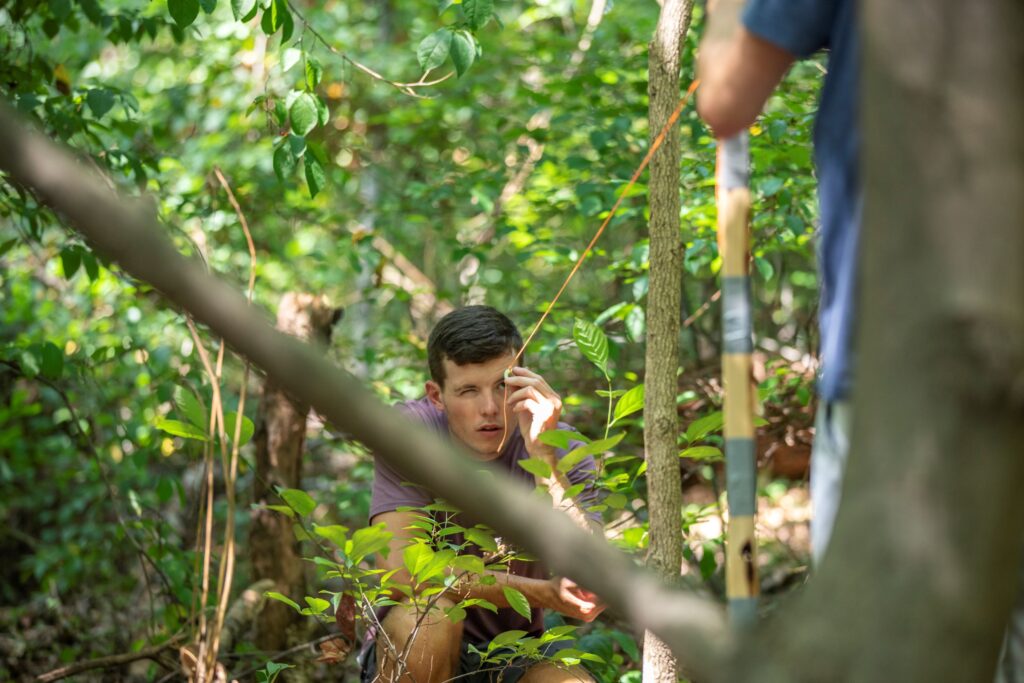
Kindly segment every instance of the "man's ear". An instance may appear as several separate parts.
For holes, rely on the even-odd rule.
[[[440,410],[444,411],[445,407],[441,396],[442,390],[439,384],[432,380],[428,380],[425,385],[426,395],[432,405]]]

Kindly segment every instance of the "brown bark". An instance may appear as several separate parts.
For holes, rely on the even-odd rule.
[[[301,471],[309,404],[294,399],[269,376],[264,383],[254,439],[256,454],[256,475],[253,487],[253,499],[257,506],[281,503],[275,492],[276,488],[301,488]],[[291,519],[279,513],[256,506],[251,514],[249,554],[254,580],[270,579],[275,583],[274,589],[301,604],[305,595],[304,565]],[[331,306],[324,297],[310,294],[288,293],[282,298],[277,315],[277,329],[304,341],[326,342],[340,310]],[[269,601],[259,615],[256,624],[256,643],[263,650],[281,650],[288,644],[288,630],[300,617],[292,608],[278,601]]]
[[[679,420],[676,404],[683,250],[680,234],[680,151],[678,127],[673,127],[667,134],[662,146],[651,160],[649,192],[650,212],[650,268],[647,312],[644,430],[647,464],[650,544],[647,563],[669,584],[677,583],[682,562],[681,483],[677,443]],[[665,0],[650,48],[649,63],[649,124],[651,141],[658,134],[675,108],[679,99],[681,44],[690,23],[692,0]],[[678,677],[676,659],[667,643],[648,631],[644,634],[643,679],[644,683],[675,683]]]

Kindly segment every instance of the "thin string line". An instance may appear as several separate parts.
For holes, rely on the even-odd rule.
[[[700,83],[699,79],[694,79],[672,113],[652,143],[650,148],[589,243],[574,265],[562,285],[537,322],[505,372],[507,376],[520,360],[526,348],[535,336],[561,296],[617,212],[620,206],[663,142],[670,129],[674,126],[690,98]],[[508,419],[504,407],[508,397],[508,386],[505,384],[503,406],[503,436],[497,450],[501,451],[508,437]]]

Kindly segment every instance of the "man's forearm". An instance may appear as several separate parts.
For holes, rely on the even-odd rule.
[[[554,588],[549,580],[521,576],[505,572],[488,571],[484,575],[494,578],[493,582],[482,582],[480,576],[469,576],[458,582],[450,591],[458,599],[483,599],[499,607],[510,607],[504,591],[504,587],[511,587],[523,594],[527,599],[531,607],[554,608],[553,600]]]
[[[708,3],[707,9],[708,13],[707,26],[700,44],[698,63],[698,75],[703,82],[709,77],[713,78],[715,74],[713,70],[715,66],[722,63],[722,56],[734,38],[740,25],[740,18],[746,0],[713,0]]]

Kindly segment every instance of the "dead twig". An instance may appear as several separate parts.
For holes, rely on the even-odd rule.
[[[158,662],[157,657],[166,650],[175,647],[184,637],[183,633],[174,636],[164,643],[134,652],[107,656],[76,663],[39,675],[36,680],[42,683],[47,683],[60,680],[87,671],[124,665],[142,659],[151,659]]]

